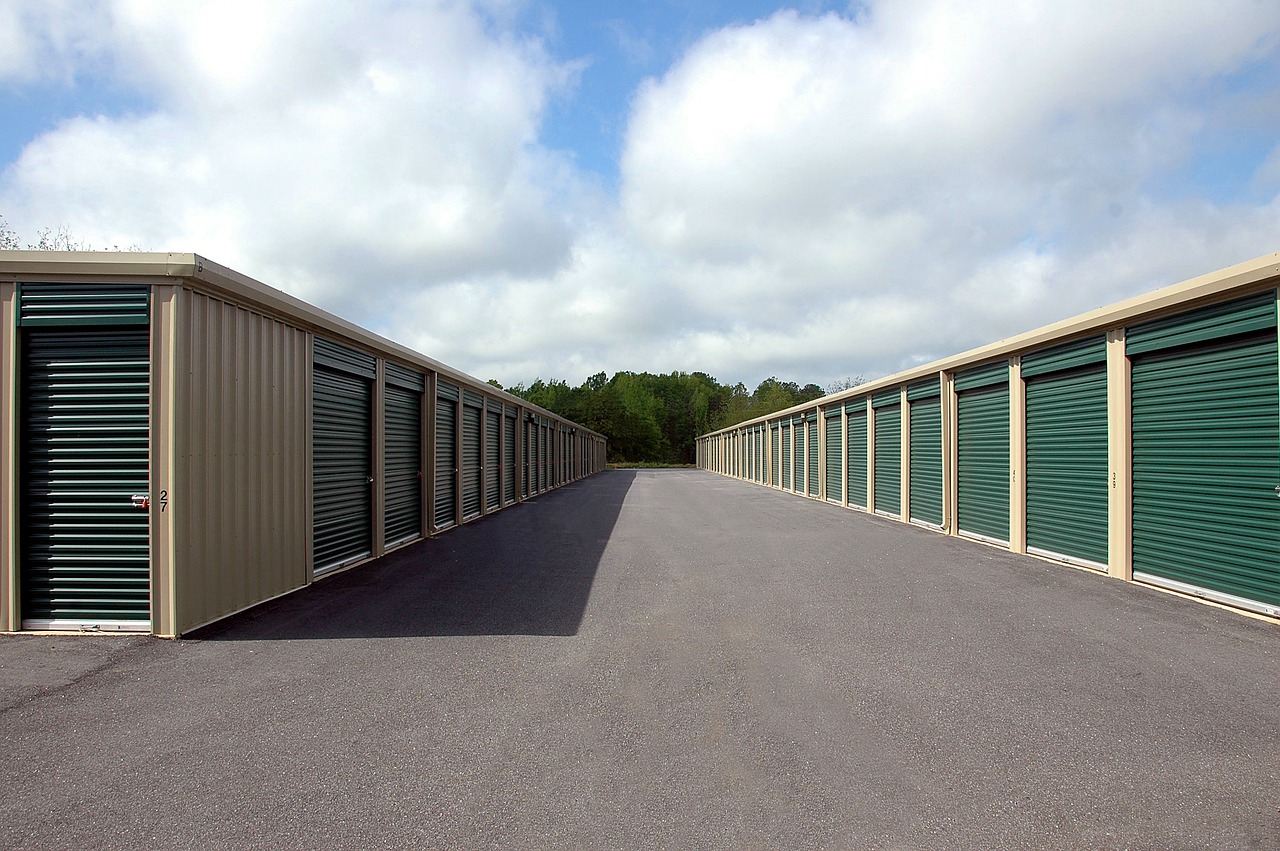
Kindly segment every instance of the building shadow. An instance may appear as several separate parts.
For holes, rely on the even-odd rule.
[[[631,471],[606,471],[431,538],[401,548],[388,555],[187,635],[190,639],[235,641],[298,639],[488,635],[574,636],[580,627],[599,562],[636,474]]]

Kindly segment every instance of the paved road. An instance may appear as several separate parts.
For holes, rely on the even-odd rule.
[[[232,619],[192,639],[12,637],[0,639],[0,823],[6,848],[273,848],[1082,849],[1280,848],[1280,628],[1148,590],[695,471],[604,473]]]

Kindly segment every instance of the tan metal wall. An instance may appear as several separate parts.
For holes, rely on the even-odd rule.
[[[282,322],[191,290],[181,291],[175,318],[173,364],[175,371],[173,478],[168,490],[174,531],[173,558],[175,614],[169,630],[157,634],[177,634],[304,585],[309,581],[308,466],[308,391],[310,380],[307,333]],[[153,482],[153,495],[166,486],[164,480]]]

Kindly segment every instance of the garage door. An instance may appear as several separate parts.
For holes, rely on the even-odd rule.
[[[502,412],[500,407],[491,406],[486,412],[485,459],[485,507],[487,511],[497,510],[500,506],[502,461],[501,450]]]
[[[372,452],[372,391],[376,373],[376,361],[373,356],[331,341],[315,338],[314,349],[312,430],[313,464],[313,569],[317,575],[370,555],[372,551],[373,497]]]
[[[867,401],[865,398],[846,406],[847,418],[846,460],[849,504],[862,508],[867,508],[868,481]]]
[[[1105,569],[1108,559],[1108,516],[1109,482],[1107,389],[1105,338],[1096,337],[1023,357],[1021,370],[1026,389],[1026,537],[1029,552]]]
[[[149,493],[149,371],[148,288],[114,287],[70,291],[61,285],[22,286],[19,321],[22,326],[20,528],[21,625],[26,629],[96,627],[146,631],[150,623],[149,512],[132,498]],[[99,328],[96,321],[119,321],[127,324]]]
[[[936,378],[908,388],[910,434],[909,439],[909,486],[911,519],[938,527],[942,524],[942,501],[943,481],[940,383]]]
[[[1275,614],[1280,613],[1280,437],[1278,418],[1276,312],[1273,293],[1130,329],[1125,336],[1132,364],[1133,484],[1133,567],[1136,578]]]
[[[771,453],[771,459],[770,484],[777,487],[781,480],[782,459],[781,448],[780,428],[777,424],[770,427]]]
[[[435,428],[435,456],[434,522],[436,529],[442,529],[453,525],[456,521],[458,473],[457,464],[457,428],[459,391],[457,387],[442,381],[437,381]]]
[[[464,391],[462,425],[462,457],[461,462],[463,520],[468,520],[480,515],[482,502],[482,478],[483,474],[482,437],[483,397],[470,391]]]
[[[956,375],[955,386],[958,396],[958,471],[957,518],[959,530],[968,535],[1008,545],[1009,536],[1010,470],[1008,364],[1003,362]]]
[[[844,464],[843,457],[844,441],[842,407],[825,410],[825,476],[826,498],[831,501],[843,504],[844,500],[843,485]]]
[[[816,412],[806,417],[807,449],[807,466],[806,470],[807,494],[812,497],[817,497],[820,492],[820,464],[817,414]]]
[[[508,410],[504,419],[505,427],[503,434],[503,485],[504,497],[508,505],[516,500],[516,447],[517,419],[513,410]]]
[[[422,498],[423,476],[422,449],[422,395],[425,388],[424,375],[388,362],[386,366],[385,408],[385,538],[388,546],[419,537],[422,532]]]
[[[874,398],[873,403],[875,421],[874,510],[892,516],[901,516],[901,408],[899,391],[893,391]]]
[[[782,472],[781,479],[781,485],[783,490],[790,490],[792,469],[791,456],[791,430],[790,423],[784,423],[781,428],[781,468]]]

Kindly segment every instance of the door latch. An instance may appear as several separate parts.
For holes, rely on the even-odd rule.
[[[150,508],[150,501],[149,494],[134,494],[131,498],[131,503],[134,508],[138,508],[146,510]]]

